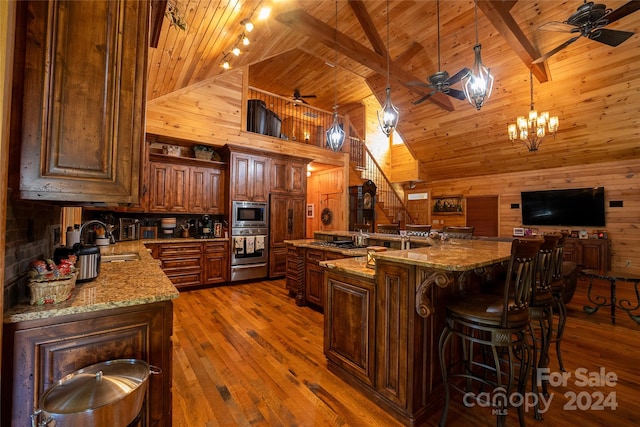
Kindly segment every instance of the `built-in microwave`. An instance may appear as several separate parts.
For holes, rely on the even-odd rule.
[[[268,203],[264,202],[240,201],[233,201],[232,206],[231,220],[232,220],[231,228],[262,227],[268,227]]]

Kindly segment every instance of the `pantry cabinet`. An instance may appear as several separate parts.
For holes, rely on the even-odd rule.
[[[305,239],[306,218],[305,216],[306,196],[294,196],[272,193],[270,205],[270,218],[272,218],[270,227],[269,246],[270,250],[269,259],[269,278],[285,277],[287,272],[287,247],[285,240]]]
[[[150,2],[135,0],[98,0],[90,2],[78,1],[18,2],[19,16],[25,16],[26,26],[23,31],[18,30],[16,39],[25,41],[17,44],[16,63],[24,66],[16,69],[16,75],[23,77],[23,83],[16,91],[17,99],[22,99],[21,111],[14,111],[17,125],[12,136],[21,141],[20,163],[11,173],[12,182],[18,181],[20,198],[37,200],[120,203],[135,204],[139,202],[141,180],[140,176],[144,135],[145,90]]]

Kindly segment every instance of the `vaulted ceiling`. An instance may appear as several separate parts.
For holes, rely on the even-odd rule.
[[[423,166],[429,181],[640,158],[640,12],[631,13],[606,27],[636,33],[616,48],[582,37],[537,66],[532,61],[576,35],[538,29],[549,21],[564,21],[582,5],[582,0],[502,1],[478,0],[478,34],[483,60],[495,77],[492,96],[479,112],[468,103],[440,94],[418,105],[412,104],[428,91],[406,83],[421,80],[442,69],[452,74],[473,64],[473,47],[477,39],[473,0],[440,0],[439,27],[436,0],[389,1],[389,43],[387,47],[387,2],[382,0],[338,1],[337,37],[334,32],[336,2],[321,0],[228,1],[180,0],[168,2],[188,25],[183,32],[164,19],[156,47],[149,53],[148,92],[149,101],[242,66],[249,66],[249,85],[289,97],[297,87],[302,94],[316,94],[308,103],[330,112],[334,102],[334,62],[337,66],[338,105],[356,104],[373,95],[383,102],[386,83],[386,48],[390,54],[392,98],[401,113],[398,133]],[[507,125],[530,110],[530,69],[534,76],[534,108],[559,116],[561,126],[555,138],[547,138],[537,153],[530,153],[522,144],[508,141]],[[228,55],[232,68],[228,71],[221,68],[222,58],[235,46],[244,29],[240,21],[251,17],[256,27],[249,35],[251,42],[239,56]],[[257,6],[269,4],[273,9],[267,21],[257,21]],[[608,0],[606,6],[614,10],[629,3],[625,0]]]

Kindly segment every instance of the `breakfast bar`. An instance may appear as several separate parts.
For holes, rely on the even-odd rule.
[[[511,246],[509,242],[466,240],[450,240],[425,247],[406,250],[393,250],[374,253],[375,268],[368,268],[366,257],[323,261],[326,296],[325,301],[325,330],[324,349],[328,362],[328,368],[350,384],[360,389],[372,400],[406,425],[420,425],[432,411],[441,406],[441,379],[438,354],[438,341],[445,322],[445,308],[448,302],[460,295],[479,290],[483,283],[495,276],[510,256]]]

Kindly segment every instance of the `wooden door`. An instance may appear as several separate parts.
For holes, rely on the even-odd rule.
[[[498,196],[484,196],[480,197],[470,197],[466,199],[467,205],[466,209],[467,213],[466,225],[475,227],[474,234],[476,236],[497,237],[499,233],[498,228]]]

